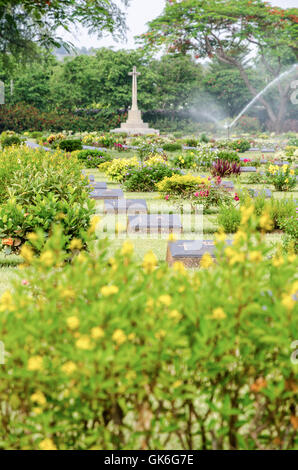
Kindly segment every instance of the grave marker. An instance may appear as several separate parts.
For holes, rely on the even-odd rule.
[[[120,189],[96,189],[90,193],[90,197],[93,199],[98,200],[103,200],[114,199],[123,198],[124,195],[122,190]]]
[[[215,242],[212,240],[180,240],[173,242],[168,242],[167,252],[166,259],[167,263],[171,266],[174,262],[179,261],[183,263],[186,268],[198,267],[202,258],[204,254],[208,253],[215,260]],[[230,239],[226,244],[231,245],[232,241]]]
[[[178,232],[182,233],[183,231],[181,220],[180,216],[176,214],[142,214],[135,216],[128,216],[127,231],[135,233],[167,233]]]

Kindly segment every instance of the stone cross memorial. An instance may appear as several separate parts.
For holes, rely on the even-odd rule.
[[[132,77],[132,106],[128,113],[128,118],[125,123],[121,123],[121,127],[113,130],[110,132],[119,133],[124,132],[128,134],[158,134],[159,136],[159,131],[151,128],[150,129],[148,124],[143,122],[141,115],[141,112],[138,108],[137,98],[138,94],[137,87],[137,78],[140,74],[134,65],[133,71],[128,74]]]

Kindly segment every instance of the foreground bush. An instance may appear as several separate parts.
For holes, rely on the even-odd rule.
[[[94,212],[94,202],[89,199],[89,191],[87,178],[82,177],[80,166],[76,158],[69,157],[62,152],[48,153],[42,150],[33,150],[25,147],[21,149],[8,149],[0,153],[0,235],[1,245],[7,254],[14,250],[18,250],[26,240],[29,233],[38,229],[42,230],[47,234],[51,233],[51,227],[54,222],[60,221],[64,231],[64,235],[69,239],[81,237],[81,233],[87,230],[90,224],[90,218]]]
[[[0,141],[1,146],[4,150],[5,147],[16,146],[20,146],[22,142],[19,136],[15,135],[16,134],[11,134],[4,132],[1,134]]]
[[[241,227],[232,246],[226,247],[223,233],[218,236],[217,265],[206,255],[202,261],[202,269],[187,273],[179,263],[172,270],[164,265],[156,267],[157,261],[153,253],[148,253],[140,266],[133,261],[132,247],[128,241],[112,259],[106,258],[106,242],[100,243],[97,253],[83,253],[64,266],[63,240],[57,231],[49,241],[40,258],[31,260],[32,266],[23,271],[12,292],[6,292],[0,300],[0,336],[8,353],[5,364],[0,367],[0,448],[8,449],[294,449],[297,444],[296,436],[297,420],[295,413],[297,385],[296,367],[291,360],[291,343],[297,338],[296,303],[293,297],[298,288],[293,278],[297,270],[297,258],[291,254],[283,256],[279,251],[270,259],[263,234],[252,232],[258,223],[248,206],[242,213]]]

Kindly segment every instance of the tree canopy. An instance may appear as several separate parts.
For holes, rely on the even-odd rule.
[[[4,54],[7,61],[11,55],[28,59],[36,50],[36,46],[49,47],[67,43],[57,35],[58,27],[69,30],[70,26],[79,24],[86,27],[90,31],[100,36],[105,32],[110,32],[116,37],[123,37],[126,30],[124,13],[114,0],[21,0],[0,0],[0,54]],[[120,0],[125,6],[130,0]]]
[[[258,92],[247,73],[247,65],[254,55],[258,55],[268,75],[272,79],[278,76],[287,67],[297,61],[298,47],[298,8],[283,9],[272,6],[262,0],[219,0],[168,0],[163,13],[149,24],[149,31],[141,37],[149,49],[163,46],[168,53],[193,53],[196,58],[217,58],[221,63],[230,65],[238,69],[241,77],[253,97]],[[290,89],[290,84],[283,85],[279,84],[279,98],[280,104],[277,111],[271,106],[270,102],[263,97],[259,99],[266,109],[269,117],[278,129],[284,117],[285,102],[289,99]]]

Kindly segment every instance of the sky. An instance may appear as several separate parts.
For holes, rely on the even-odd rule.
[[[127,36],[127,42],[115,42],[111,37],[107,37],[100,40],[94,35],[90,36],[85,28],[80,28],[71,34],[61,33],[64,39],[71,41],[76,47],[96,47],[112,47],[115,49],[131,49],[136,47],[133,37],[143,33],[146,31],[146,23],[157,17],[162,12],[165,5],[165,0],[131,0],[131,4],[127,11],[127,22],[129,29]],[[284,8],[297,7],[297,0],[273,0],[269,2],[273,5]]]

